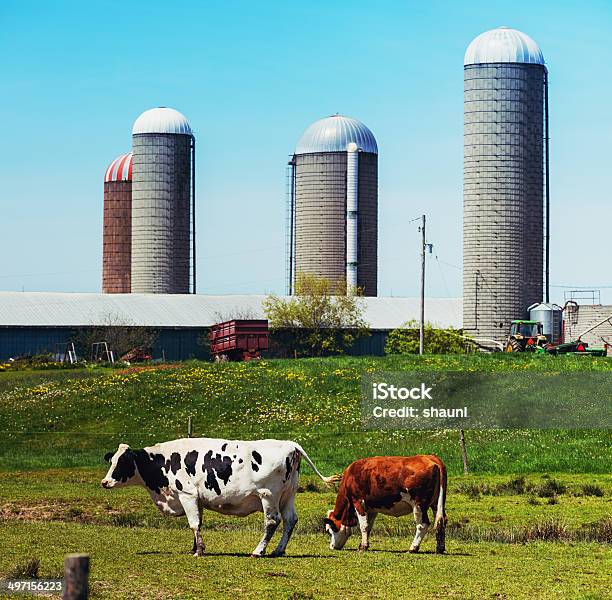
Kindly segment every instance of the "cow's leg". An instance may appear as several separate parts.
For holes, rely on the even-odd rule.
[[[280,524],[281,518],[276,501],[272,501],[269,493],[262,495],[261,499],[264,516],[264,534],[258,545],[253,552],[251,556],[256,557],[260,557],[264,555],[266,549],[278,526]]]
[[[288,543],[295,527],[298,521],[298,517],[296,512],[294,502],[295,496],[294,494],[288,499],[287,499],[284,505],[281,509],[281,514],[283,522],[283,534],[277,546],[270,556],[276,557],[284,555]]]
[[[408,552],[414,553],[418,553],[420,545],[428,529],[430,523],[426,505],[425,507],[415,504],[413,510],[413,512],[416,524],[416,534]]]
[[[203,556],[205,549],[200,529],[202,513],[198,505],[197,498],[190,496],[181,496],[180,500],[188,520],[189,525],[194,535],[194,542],[192,552],[194,556]]]
[[[362,538],[359,548],[360,551],[364,551],[368,550],[369,546],[369,536],[373,526],[377,513],[371,512],[364,515],[357,513],[358,520]]]
[[[447,519],[445,513],[442,518],[439,522],[436,531],[436,553],[441,554],[445,553],[445,533],[446,521]],[[436,516],[434,510],[434,518]]]

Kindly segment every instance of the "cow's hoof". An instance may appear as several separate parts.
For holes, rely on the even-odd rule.
[[[410,553],[414,553],[415,554],[419,552],[419,547],[411,547],[408,552]]]
[[[252,558],[261,558],[264,556],[261,554],[253,553],[249,556]]]
[[[285,551],[278,551],[280,552],[275,551],[270,554],[271,559],[272,558],[276,558],[281,557],[285,555]]]
[[[360,544],[359,549],[360,552],[364,552],[368,550],[369,546],[367,545]]]
[[[436,554],[444,554],[445,552],[445,548],[436,548]]]

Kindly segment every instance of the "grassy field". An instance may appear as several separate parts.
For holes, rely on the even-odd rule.
[[[188,363],[178,368],[20,372],[0,372],[0,577],[35,574],[41,577],[61,576],[64,554],[77,551],[92,555],[92,598],[119,598],[385,598],[409,595],[421,598],[609,598],[612,566],[612,438],[608,430],[522,430],[466,432],[472,475],[463,477],[457,431],[361,431],[359,408],[360,380],[363,372],[444,369],[468,371],[571,371],[612,370],[612,360],[493,355],[489,356],[348,358],[230,364]],[[298,440],[325,473],[336,472],[361,455],[437,453],[446,461],[451,476],[447,508],[449,516],[447,555],[435,556],[433,537],[426,538],[420,555],[406,555],[414,525],[412,519],[379,518],[375,527],[371,553],[357,553],[358,538],[351,539],[343,552],[331,551],[321,525],[324,512],[333,505],[334,493],[306,472],[296,506],[301,519],[285,559],[249,559],[263,527],[260,514],[241,519],[205,512],[203,533],[208,555],[198,560],[187,554],[192,540],[185,519],[170,519],[159,514],[142,488],[106,491],[98,486],[107,468],[101,456],[124,441],[136,447],[185,435],[188,415],[193,415],[195,435],[232,438],[280,437]]]
[[[612,476],[566,475],[518,478],[500,476],[456,477],[451,480],[447,507],[451,522],[448,532],[448,555],[435,556],[433,537],[425,538],[422,555],[406,554],[413,531],[413,520],[380,517],[375,526],[371,553],[357,553],[358,537],[352,538],[343,552],[329,551],[327,537],[322,531],[322,518],[335,496],[309,476],[303,478],[303,490],[296,499],[300,520],[286,558],[253,560],[248,555],[258,540],[262,526],[260,514],[241,519],[205,512],[203,533],[208,555],[198,560],[187,554],[193,540],[184,520],[161,517],[142,488],[107,491],[97,486],[105,470],[87,468],[6,474],[0,486],[0,529],[4,546],[0,556],[0,574],[6,577],[23,573],[29,561],[39,561],[38,577],[61,576],[62,558],[68,552],[88,552],[92,558],[92,597],[109,598],[168,598],[229,597],[260,598],[384,598],[404,595],[408,586],[418,598],[606,598],[612,554],[604,539],[610,540],[612,525],[610,515]]]
[[[612,370],[612,359],[589,360],[568,358],[500,355],[484,356],[352,358],[219,364],[191,363],[177,369],[96,373],[92,371],[78,372],[0,373],[0,470],[99,465],[102,455],[122,442],[138,447],[186,435],[188,415],[193,415],[195,435],[244,439],[267,437],[291,438],[301,443],[324,470],[338,470],[363,455],[436,453],[443,457],[451,473],[462,473],[457,431],[362,431],[360,421],[360,383],[363,372],[444,369],[482,371],[530,370],[534,372],[563,370]],[[477,473],[581,472],[610,472],[610,436],[603,430],[567,431],[537,430],[468,431],[467,436],[471,465]]]

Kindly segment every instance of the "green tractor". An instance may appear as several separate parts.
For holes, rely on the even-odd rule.
[[[537,321],[527,320],[515,320],[511,322],[510,331],[505,346],[505,352],[511,353],[520,352],[531,352],[542,351],[548,343],[547,337],[543,334],[542,323]]]

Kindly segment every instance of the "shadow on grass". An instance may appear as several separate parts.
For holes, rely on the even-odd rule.
[[[437,555],[436,551],[430,550],[421,550],[417,553],[411,553],[407,550],[395,549],[373,549],[363,553],[365,554],[374,553],[406,554],[423,555]],[[438,556],[475,556],[471,553],[459,552],[451,552],[445,551],[445,553]],[[354,552],[360,552],[357,548]]]
[[[340,558],[336,555],[327,556],[311,554],[297,554],[293,555],[284,555],[280,557],[272,557],[268,555],[264,555],[258,559],[253,558],[253,560],[263,560],[270,559],[274,560],[285,559],[310,559],[319,558],[324,559],[331,558],[333,559]],[[251,552],[212,552],[206,551],[201,558],[212,557],[226,557],[251,558]],[[171,556],[190,556],[192,552],[183,552],[179,551],[175,552],[167,551],[146,550],[135,552],[135,555],[148,555]]]

